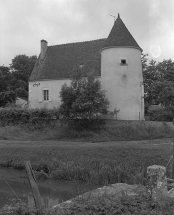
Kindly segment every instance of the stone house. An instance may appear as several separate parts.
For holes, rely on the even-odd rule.
[[[141,57],[142,50],[129,31],[118,14],[118,16],[109,34],[108,38],[89,41],[49,46],[47,45],[47,41],[41,39],[41,52],[37,60],[29,80],[29,108],[50,108],[59,107],[61,103],[59,93],[63,84],[65,83],[70,84],[72,72],[76,68],[83,68],[84,74],[93,71],[96,78],[98,78],[101,82],[101,87],[106,90],[106,95],[110,103],[109,111],[119,110],[117,115],[117,119],[122,120],[144,120],[144,94],[143,81]]]

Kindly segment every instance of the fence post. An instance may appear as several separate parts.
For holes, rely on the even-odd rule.
[[[33,193],[35,204],[37,210],[37,214],[40,215],[42,214],[42,208],[41,199],[37,184],[36,183],[36,179],[33,171],[31,165],[30,161],[25,161],[25,165],[27,173],[27,174],[31,188]]]

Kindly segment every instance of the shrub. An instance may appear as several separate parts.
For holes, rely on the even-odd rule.
[[[54,118],[55,119],[59,118],[59,109],[50,109],[52,110],[44,109],[35,109],[17,108],[2,108],[4,109],[0,109],[0,123],[2,126],[11,125],[32,124],[30,125],[41,126],[42,126],[46,124],[51,124]]]
[[[61,89],[60,94],[61,101],[60,112],[63,119],[67,120],[71,127],[73,126],[75,129],[79,129],[82,130],[90,128],[90,126],[94,124],[95,119],[99,119],[102,113],[106,113],[109,105],[109,102],[107,98],[106,99],[105,91],[101,89],[101,85],[100,81],[96,79],[93,75],[94,74],[86,74],[85,76],[81,70],[77,70],[73,75],[72,81],[71,81],[70,85],[64,84]]]
[[[171,111],[166,109],[167,108],[159,106],[155,106],[150,108],[149,109],[148,113],[151,121],[165,121],[172,122],[173,120],[173,115]]]
[[[77,119],[69,120],[68,123],[68,127],[74,130],[86,130],[99,131],[105,124],[105,120],[99,119],[101,118],[98,118],[94,119]]]

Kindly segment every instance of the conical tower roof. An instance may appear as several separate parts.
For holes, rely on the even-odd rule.
[[[123,22],[118,13],[118,16],[110,33],[105,43],[105,47],[117,46],[128,47],[135,47],[140,49],[141,50],[142,50],[133,37]]]

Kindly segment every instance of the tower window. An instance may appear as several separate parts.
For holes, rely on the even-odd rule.
[[[121,59],[121,65],[127,65],[127,60],[125,59]]]
[[[49,99],[49,90],[43,90],[43,99],[44,101],[48,101]]]

